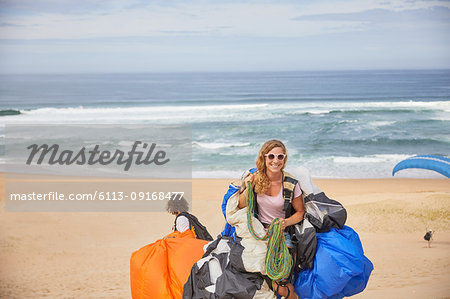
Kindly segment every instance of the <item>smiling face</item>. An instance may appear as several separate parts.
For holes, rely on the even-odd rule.
[[[279,160],[279,155],[284,155],[286,154],[282,147],[275,147],[269,151],[265,157],[265,162],[266,170],[269,172],[274,172],[272,173],[280,172],[284,167],[285,159],[286,161],[285,157],[281,160]],[[273,159],[270,159],[273,153],[274,157]]]
[[[262,180],[265,180],[260,176],[267,174],[270,170],[270,172],[275,171],[275,172],[282,171],[287,161],[287,151],[285,146],[280,140],[273,139],[264,143],[261,148],[258,154],[256,161],[256,165],[260,175],[256,175]],[[277,156],[281,154],[285,154],[284,159],[279,160],[275,156],[272,160],[267,156],[271,154],[276,155]]]
[[[271,179],[267,176],[270,175],[274,180],[281,174],[287,161],[287,151],[285,145],[280,141],[275,139],[271,139],[273,140],[266,141],[262,146],[258,154],[256,161],[256,165],[259,172],[256,174],[255,181],[255,187],[254,189],[256,193],[261,194],[265,193],[271,185]],[[281,155],[280,159],[277,158]],[[283,159],[283,155],[286,155]],[[275,174],[275,177],[271,176]]]

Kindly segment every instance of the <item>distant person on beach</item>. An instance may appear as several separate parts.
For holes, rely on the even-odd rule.
[[[428,243],[428,248],[432,247],[431,246],[431,243],[433,239],[433,232],[430,228],[430,230],[427,229],[427,231],[424,237],[424,238]]]
[[[188,214],[189,207],[188,203],[184,197],[176,198],[179,196],[172,196],[172,198],[168,201],[167,206],[167,211],[173,215],[176,216],[173,229],[182,233],[189,229],[193,231],[196,238],[209,241],[212,241],[213,239],[207,230],[205,226],[203,226],[195,216],[189,213]]]
[[[176,200],[174,196],[168,201],[167,206],[167,212],[168,212],[173,215],[176,216],[175,223],[173,229],[178,231],[182,233],[188,229],[189,229],[189,220],[185,215],[181,215],[181,213],[186,214],[189,209],[189,207],[188,203],[184,197],[177,199]]]
[[[257,216],[266,229],[274,218],[280,218],[282,221],[282,227],[284,231],[286,227],[302,222],[305,212],[302,196],[302,192],[298,183],[295,185],[293,194],[291,196],[291,203],[295,211],[292,215],[286,218],[284,207],[285,200],[283,196],[283,180],[292,176],[283,171],[287,160],[287,151],[285,146],[280,140],[268,140],[260,149],[256,162],[258,172],[249,174],[244,180],[246,186],[249,181],[257,195],[255,211],[259,214]],[[280,295],[289,298],[297,298],[291,281],[274,281],[272,285],[275,291]],[[242,189],[239,198],[239,208],[243,209],[246,205],[245,187]],[[294,248],[291,240],[291,236],[286,231],[284,232],[287,248]]]

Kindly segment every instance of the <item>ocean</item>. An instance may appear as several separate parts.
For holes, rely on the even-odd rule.
[[[240,73],[183,73],[4,75],[0,75],[0,125],[21,123],[30,124],[49,124],[68,123],[91,124],[142,124],[153,125],[186,124],[192,126],[192,177],[209,178],[238,178],[244,170],[253,167],[259,148],[266,140],[275,138],[284,142],[288,150],[287,170],[295,174],[295,169],[302,165],[309,168],[314,178],[391,178],[393,166],[401,160],[416,154],[450,156],[450,70],[390,71],[365,71],[244,72]],[[430,171],[403,170],[397,176],[434,178],[443,176]]]

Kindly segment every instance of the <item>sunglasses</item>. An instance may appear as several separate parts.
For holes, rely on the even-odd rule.
[[[287,156],[284,154],[275,154],[277,155],[270,153],[272,154],[265,154],[264,156],[268,157],[269,160],[273,160],[276,156],[279,161],[285,160],[283,159]]]

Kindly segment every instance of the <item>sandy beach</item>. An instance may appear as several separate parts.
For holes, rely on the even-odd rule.
[[[129,275],[129,259],[132,252],[170,233],[174,218],[166,213],[8,213],[4,210],[4,181],[2,178],[0,190],[2,195],[0,213],[0,298],[130,298]],[[347,224],[357,231],[361,239],[366,255],[374,263],[374,270],[365,291],[354,297],[359,298],[450,298],[450,179],[315,179],[315,183],[331,197],[343,203],[348,212]],[[194,179],[193,184],[193,213],[206,225],[213,236],[219,234],[224,224],[221,208],[222,197],[232,179]],[[435,231],[432,247],[428,249],[423,237],[427,227]]]

